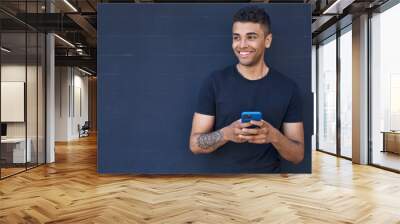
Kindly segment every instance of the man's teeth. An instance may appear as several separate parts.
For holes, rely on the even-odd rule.
[[[240,55],[247,55],[251,53],[252,52],[240,52]]]

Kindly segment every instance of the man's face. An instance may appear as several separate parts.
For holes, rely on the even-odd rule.
[[[239,63],[245,66],[252,66],[258,63],[259,61],[264,59],[264,54],[265,48],[269,48],[272,40],[272,34],[266,34],[262,24],[250,22],[234,22],[232,30],[232,47],[235,54],[239,61]]]

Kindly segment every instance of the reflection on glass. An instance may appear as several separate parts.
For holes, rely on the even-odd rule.
[[[372,124],[371,129],[372,137],[372,163],[398,170],[400,170],[400,133],[396,132],[400,130],[400,75],[400,64],[398,60],[398,52],[400,52],[400,33],[396,28],[400,19],[400,4],[399,4],[380,14],[374,15],[371,21],[372,29],[372,63],[371,86],[372,90],[371,99],[371,116]],[[385,140],[383,132],[389,132]]]
[[[341,145],[340,149],[343,156],[351,158],[352,156],[352,35],[351,30],[341,35],[340,40],[340,70],[341,68],[340,77],[340,109],[341,131]]]
[[[333,40],[319,46],[318,51],[318,114],[319,118],[318,127],[318,148],[327,152],[336,153],[336,41],[334,37]]]
[[[2,134],[1,147],[1,172],[2,178],[25,170],[26,162],[30,160],[31,152],[29,146],[27,151],[26,136],[25,103],[26,77],[26,54],[25,33],[2,33],[1,38],[2,47],[6,47],[10,51],[1,51],[1,62],[1,121],[4,127],[6,133]]]

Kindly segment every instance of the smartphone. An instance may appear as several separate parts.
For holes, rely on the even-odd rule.
[[[244,123],[250,122],[251,120],[260,121],[262,120],[262,113],[260,112],[251,112],[245,111],[247,112],[242,112],[241,115],[241,122]],[[259,126],[253,125],[249,127],[247,128],[256,128]]]

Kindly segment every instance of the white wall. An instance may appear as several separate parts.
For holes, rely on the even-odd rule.
[[[70,80],[69,71],[67,67],[56,67],[55,70],[55,141],[68,141],[68,121],[69,113],[68,109],[69,105],[68,101],[70,96],[68,96]]]
[[[78,124],[83,125],[88,119],[88,77],[75,68],[69,67],[56,67],[55,100],[55,120],[56,125],[55,138],[56,141],[67,141],[79,138],[78,128]]]
[[[15,64],[10,64],[6,65],[2,65],[1,68],[1,72],[2,78],[1,76],[2,81],[21,81],[25,82],[25,64],[21,65]]]
[[[74,78],[74,90],[73,94],[76,94],[73,96],[74,100],[74,106],[72,116],[73,114],[72,125],[72,130],[71,134],[76,138],[77,138],[79,134],[77,128],[78,124],[83,125],[85,121],[88,121],[88,77],[86,76],[82,76],[83,73],[82,73],[78,71],[78,75],[76,74],[77,70],[74,70],[75,73]]]

